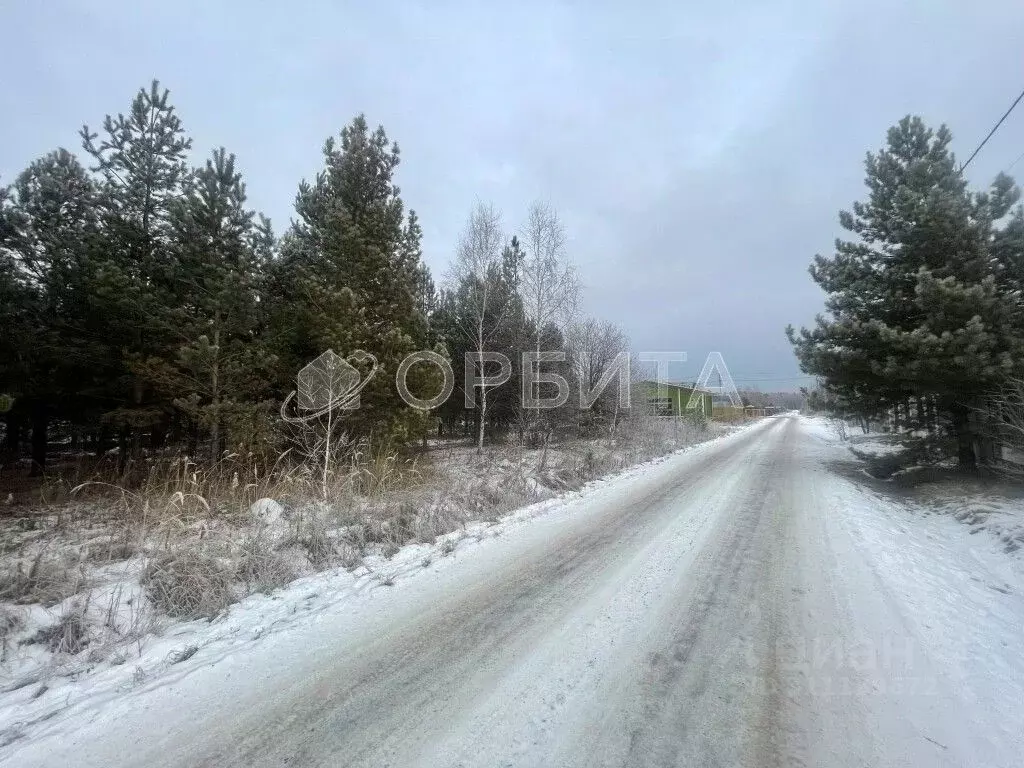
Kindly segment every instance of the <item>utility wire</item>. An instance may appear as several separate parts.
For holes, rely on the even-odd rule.
[[[961,167],[959,173],[963,172],[998,129],[1001,125],[1023,99],[1024,101],[1024,91],[1022,91],[1016,99],[970,156],[967,160]]]
[[[1008,172],[1022,159],[1024,159],[1024,152],[1022,152],[1014,161],[1009,164],[1005,170]]]

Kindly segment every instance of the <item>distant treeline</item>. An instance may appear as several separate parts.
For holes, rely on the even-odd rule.
[[[277,412],[301,368],[329,348],[343,355],[360,348],[376,356],[381,371],[361,393],[361,409],[345,416],[348,435],[408,444],[438,430],[469,432],[481,413],[463,408],[462,375],[456,375],[456,392],[442,409],[430,414],[407,407],[394,388],[398,362],[415,349],[433,349],[458,362],[474,346],[466,328],[479,324],[490,347],[517,360],[520,349],[567,349],[570,335],[577,343],[563,368],[567,374],[586,369],[603,343],[626,347],[618,329],[592,320],[566,320],[531,311],[522,276],[552,254],[532,252],[516,238],[504,239],[497,268],[464,271],[439,291],[421,257],[421,227],[414,212],[406,209],[394,180],[400,153],[381,127],[373,131],[361,115],[323,146],[324,169],[297,188],[294,220],[282,237],[275,237],[268,220],[247,206],[245,185],[234,155],[220,147],[199,167],[190,166],[191,142],[165,91],[155,82],[137,93],[127,113],[107,116],[99,129],[81,128],[82,158],[61,148],[31,163],[0,195],[0,389],[5,395],[3,462],[30,455],[34,473],[44,469],[53,432],[100,456],[118,446],[122,464],[146,452],[175,450],[214,461],[228,451],[261,458],[281,450]],[[494,391],[484,418],[492,428],[523,421],[515,383]],[[439,387],[436,371],[419,365],[409,375],[410,388],[430,397]],[[604,420],[600,403],[592,413],[572,417],[577,428],[587,429]],[[492,301],[482,317],[473,303],[483,282]]]

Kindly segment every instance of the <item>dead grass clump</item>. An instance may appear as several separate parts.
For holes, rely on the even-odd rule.
[[[312,516],[303,521],[297,540],[305,552],[308,560],[313,567],[320,570],[329,566],[334,550],[335,542],[329,531],[325,521],[317,516]]]
[[[0,639],[4,639],[24,625],[24,617],[22,613],[10,606],[0,605]]]
[[[266,593],[285,586],[299,576],[287,559],[273,550],[265,539],[254,536],[247,539],[241,544],[236,574],[245,584],[248,591],[262,592]]]
[[[363,559],[363,551],[362,547],[351,541],[344,539],[338,543],[336,556],[338,564],[347,570],[352,570],[361,564]]]
[[[81,591],[86,583],[86,577],[78,559],[67,554],[49,551],[44,549],[37,553],[27,566],[25,560],[19,560],[5,568],[0,574],[0,600],[5,600],[20,604],[39,603],[47,607],[54,605]]]
[[[0,605],[0,663],[5,663],[8,659],[8,653],[11,646],[11,638],[24,624],[24,616],[20,611],[9,606]]]
[[[432,544],[439,537],[461,528],[464,522],[462,517],[453,509],[446,505],[437,505],[424,510],[417,518],[415,524],[415,539],[423,543]]]
[[[501,506],[505,500],[503,491],[491,487],[485,483],[476,484],[468,493],[466,501],[471,508],[479,512],[491,511]]]
[[[527,486],[526,479],[522,477],[513,477],[502,483],[500,487],[493,487],[485,482],[476,483],[466,488],[460,496],[461,505],[467,510],[473,512],[478,516],[485,516],[493,520],[505,513],[536,500],[538,495]],[[557,474],[560,470],[551,469],[546,472],[542,483],[548,487],[556,487],[559,483],[547,476]]]
[[[141,581],[154,605],[160,610],[173,617],[185,619],[212,618],[222,612],[233,602],[235,595],[232,586],[232,572],[216,559],[197,551],[185,549],[151,561],[144,570]]]
[[[367,509],[362,523],[345,529],[348,535],[357,539],[360,545],[364,547],[368,544],[380,544],[385,555],[392,553],[405,544],[418,538],[420,513],[416,503],[407,499],[402,501],[378,502]]]
[[[84,608],[74,607],[64,613],[56,623],[41,629],[24,643],[29,644],[37,643],[46,645],[51,652],[72,655],[76,655],[86,648],[89,643],[87,622]]]
[[[399,503],[391,519],[391,526],[395,542],[401,545],[416,537],[416,524],[419,514],[417,505],[410,501],[404,501]]]
[[[602,476],[615,469],[615,461],[613,456],[609,453],[596,450],[588,446],[577,460],[575,470],[579,479],[585,482]]]
[[[368,518],[361,527],[363,541],[368,544],[385,544],[389,542],[391,538],[387,521],[381,517],[375,515]]]
[[[82,559],[96,564],[107,564],[129,560],[141,551],[140,543],[123,536],[110,537],[90,542],[82,551]]]

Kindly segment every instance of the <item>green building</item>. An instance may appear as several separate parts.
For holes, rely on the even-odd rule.
[[[694,391],[694,387],[681,384],[649,381],[640,381],[637,394],[643,399],[643,404],[661,417],[678,417],[682,415],[686,415],[691,396]],[[712,393],[705,391],[697,390],[699,401],[695,409],[709,419],[712,417]]]

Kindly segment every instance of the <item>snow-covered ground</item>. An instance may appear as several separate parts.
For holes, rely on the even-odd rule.
[[[73,494],[69,500],[31,507],[7,507],[0,528],[0,695],[30,687],[39,696],[114,667],[131,668],[136,682],[150,675],[154,651],[176,664],[196,650],[196,642],[168,649],[168,641],[184,642],[212,616],[218,629],[235,621],[222,621],[227,611],[238,617],[290,582],[317,583],[325,570],[329,581],[345,580],[342,570],[388,582],[410,557],[415,564],[434,558],[432,544],[442,555],[479,529],[481,521],[497,522],[506,513],[578,488],[587,481],[733,430],[733,426],[654,422],[619,437],[561,441],[545,451],[501,444],[489,445],[481,455],[469,441],[446,442],[398,466],[393,457],[339,473],[328,502],[309,501],[320,492],[289,471],[274,482],[232,479],[229,489],[212,481],[188,479],[196,467],[183,467],[168,484],[157,482],[130,494],[101,483],[101,493],[82,499]],[[0,729],[0,742],[16,737],[19,731]],[[253,502],[256,487],[274,496]],[[204,618],[184,626],[182,620]]]
[[[1017,766],[1024,751],[1024,568],[997,535],[974,535],[962,522],[835,471],[852,456],[825,422],[789,416],[766,421],[515,512],[498,522],[474,524],[433,544],[407,546],[390,560],[370,560],[362,569],[311,575],[272,595],[249,598],[216,622],[178,625],[129,664],[102,667],[78,680],[24,686],[4,695],[0,717],[9,744],[0,750],[0,765],[558,765],[882,765]]]
[[[885,662],[907,673],[900,681],[888,675],[876,692],[883,695],[886,683],[898,682],[907,694],[896,697],[889,711],[895,733],[922,732],[941,746],[937,753],[919,743],[906,752],[906,765],[1019,765],[1024,749],[1024,575],[1024,561],[1007,550],[995,527],[968,528],[955,512],[994,501],[981,489],[949,495],[944,499],[914,497],[869,481],[861,484],[830,474],[823,485],[830,523],[843,533],[832,537],[833,547],[844,541],[851,551],[835,550],[838,564],[867,566],[840,570],[842,577],[867,599],[851,606],[868,636],[884,640],[869,646],[876,652],[867,660],[881,668]],[[804,428],[815,440],[813,453],[821,464],[849,459],[846,446],[824,420],[804,419]],[[1002,499],[1000,509],[1008,527],[1019,528],[1024,520],[1024,505]]]
[[[506,531],[536,517],[559,513],[595,497],[607,482],[623,483],[653,469],[673,455],[696,449],[692,444],[649,462],[613,474],[575,490],[563,490],[575,480],[572,470],[580,459],[564,448],[551,448],[543,469],[537,470],[541,451],[490,451],[482,461],[473,445],[445,444],[431,455],[432,472],[443,473],[446,487],[482,486],[505,499],[540,498],[537,502],[498,517],[482,506],[478,516],[494,519],[470,520],[432,543],[410,543],[391,553],[372,547],[354,568],[337,567],[298,579],[275,591],[249,595],[212,620],[183,622],[153,615],[138,577],[142,564],[139,558],[92,569],[89,588],[48,607],[38,604],[7,608],[7,615],[18,620],[6,637],[0,667],[0,749],[35,733],[43,722],[49,727],[78,711],[113,705],[127,693],[149,691],[171,683],[199,666],[211,664],[259,643],[269,634],[346,610],[357,601],[372,600],[379,590],[390,590],[413,574],[442,572],[467,546],[504,535]],[[49,652],[45,642],[32,640],[85,600],[89,619],[109,632],[119,644],[113,651],[102,640],[73,655]],[[268,499],[253,505],[253,513],[261,518],[278,540],[288,532],[279,505]],[[629,462],[628,454],[612,449],[599,453],[605,467]],[[741,427],[712,424],[703,440],[712,442],[736,431]],[[512,494],[508,485],[525,486],[525,494]],[[132,631],[137,639],[127,644],[121,639]]]
[[[912,462],[920,440],[928,438],[928,432],[859,434],[859,431],[848,430],[846,439],[841,439],[833,421],[820,418],[806,420],[818,437],[837,450],[829,452],[828,459],[841,462],[851,460],[838,449],[844,446],[853,456],[865,460],[859,470],[872,481],[882,481],[894,484],[890,489],[880,482],[868,482],[867,487],[877,489],[883,497],[897,499],[906,511],[922,517],[939,517],[957,521],[968,526],[971,535],[983,534],[997,538],[1008,554],[1024,548],[1024,481],[995,475],[971,476],[950,471],[956,467],[956,459],[930,461],[926,467]],[[888,467],[893,473],[872,474],[889,459],[893,459]],[[912,453],[907,461],[908,445]]]

